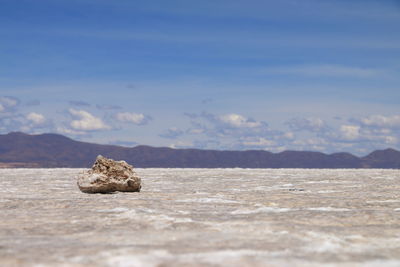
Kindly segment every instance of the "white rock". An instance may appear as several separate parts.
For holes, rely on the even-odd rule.
[[[78,186],[81,191],[87,193],[108,193],[117,191],[126,192],[139,192],[141,188],[141,179],[136,174],[133,169],[133,167],[124,161],[115,161],[99,155],[96,159],[96,161],[91,169],[82,173],[78,177]]]

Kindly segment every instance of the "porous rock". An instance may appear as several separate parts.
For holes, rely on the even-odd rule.
[[[115,161],[99,155],[91,169],[82,173],[78,177],[78,186],[81,191],[87,193],[108,193],[117,191],[126,192],[139,192],[141,188],[141,179],[136,174],[133,169],[133,167],[124,161]]]

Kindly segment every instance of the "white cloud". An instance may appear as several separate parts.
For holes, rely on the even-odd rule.
[[[188,132],[190,134],[201,134],[205,132],[205,130],[200,128],[192,128],[194,129],[189,129]]]
[[[27,126],[28,125],[24,125],[20,127],[19,131],[26,133],[30,133],[32,131],[31,127]]]
[[[41,114],[33,112],[29,113],[26,117],[27,119],[35,125],[41,125],[45,123],[46,121],[45,117]]]
[[[340,131],[341,133],[343,138],[347,140],[354,140],[360,137],[360,127],[355,125],[343,125],[340,127]]]
[[[63,134],[80,135],[85,135],[88,133],[81,131],[76,131],[72,129],[68,129],[70,128],[60,126],[56,128],[56,132]]]
[[[70,126],[75,130],[86,131],[105,130],[110,129],[110,126],[106,125],[101,119],[94,116],[88,112],[83,110],[81,110],[69,109],[70,114],[79,119],[73,120],[70,124]]]
[[[17,116],[17,107],[20,101],[17,98],[13,97],[5,96],[0,96],[0,112],[1,117],[14,117],[16,114]]]
[[[286,132],[283,136],[284,138],[289,139],[294,139],[295,137],[294,133],[292,132]]]
[[[386,136],[385,139],[385,143],[388,144],[393,145],[398,143],[398,138],[397,138],[393,136]]]
[[[114,145],[128,147],[133,147],[137,145],[138,145],[138,143],[134,141],[120,140],[110,140],[109,143],[110,145]]]
[[[261,123],[247,118],[241,115],[237,114],[228,114],[219,117],[220,120],[230,126],[240,128],[251,128],[260,127],[261,125]]]
[[[18,99],[13,97],[3,96],[4,97],[0,97],[0,104],[2,104],[3,108],[9,108],[14,107],[18,105],[19,101]]]
[[[379,115],[373,115],[366,118],[361,119],[361,123],[366,126],[379,127],[397,128],[400,127],[400,115],[387,116]]]
[[[203,112],[199,114],[184,113],[189,118],[192,127],[185,131],[186,134],[196,134],[199,139],[193,141],[196,147],[219,149],[240,149],[273,149],[279,145],[282,140],[289,140],[294,137],[294,134],[289,132],[287,133],[280,131],[274,131],[269,128],[267,122],[255,120],[237,113],[233,113],[217,115],[212,113]],[[207,141],[203,139],[207,137]]]
[[[127,122],[132,123],[138,125],[143,125],[147,123],[150,119],[150,118],[144,115],[145,114],[126,112],[121,112],[116,114],[116,119],[119,121],[123,122]]]
[[[182,141],[178,141],[178,142],[170,144],[169,147],[170,148],[176,149],[183,148],[189,148],[193,147],[193,143],[191,142]]]

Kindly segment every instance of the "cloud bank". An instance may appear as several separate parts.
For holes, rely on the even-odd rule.
[[[140,138],[135,134],[140,132],[159,140],[162,146],[181,148],[223,149],[234,150],[258,149],[276,152],[286,150],[311,150],[325,152],[347,151],[360,154],[377,149],[391,147],[400,148],[400,114],[371,114],[364,116],[347,118],[343,117],[322,118],[317,116],[311,117],[294,117],[281,122],[279,127],[272,125],[265,119],[254,118],[241,112],[221,113],[216,113],[205,111],[198,113],[184,113],[182,117],[186,119],[186,124],[179,118],[179,122],[165,129],[160,128],[156,123],[143,127],[153,120],[151,116],[141,113],[111,109],[96,109],[96,105],[92,105],[86,109],[69,108],[63,111],[48,113],[41,111],[42,106],[32,105],[21,105],[20,99],[10,96],[0,96],[0,132],[5,133],[12,131],[21,131],[29,133],[56,132],[77,138],[91,138],[100,133],[110,137],[109,131],[113,131],[113,137],[105,142],[112,144],[140,144]],[[117,135],[123,132],[129,132],[125,137]],[[65,102],[66,107],[70,106],[71,102]],[[152,126],[152,130],[147,129]]]

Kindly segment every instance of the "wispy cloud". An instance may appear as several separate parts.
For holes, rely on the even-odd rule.
[[[96,107],[97,109],[104,110],[117,110],[122,109],[122,107],[117,105],[100,104],[99,104],[97,104]]]
[[[110,141],[109,144],[111,145],[115,145],[129,147],[133,147],[137,145],[138,145],[138,143],[133,141],[116,140],[112,141]]]
[[[387,74],[384,70],[354,67],[338,65],[323,64],[319,65],[302,65],[294,66],[274,67],[263,70],[265,74],[281,75],[290,75],[313,76],[319,76],[342,77],[348,77],[365,78],[381,76]]]
[[[286,122],[286,126],[287,124],[291,130],[296,131],[302,131],[319,132],[328,130],[328,127],[325,121],[319,118],[300,118],[296,117],[298,118],[293,118]]]
[[[145,115],[141,113],[125,112],[119,112],[121,113],[117,113],[115,116],[118,121],[123,122],[130,123],[138,125],[144,125],[153,119],[149,116]]]
[[[276,145],[276,142],[272,140],[269,140],[265,138],[261,137],[254,139],[246,139],[242,141],[242,143],[244,146],[251,147],[255,147],[259,148],[260,147],[264,147],[268,148]]]
[[[41,101],[36,99],[37,100],[33,100],[26,102],[26,104],[24,105],[29,106],[39,106],[41,103]]]
[[[144,13],[167,14],[173,16],[187,17],[189,16],[200,17],[209,19],[218,18],[233,19],[231,18],[250,19],[258,21],[280,19],[285,16],[300,19],[306,19],[310,20],[323,19],[327,20],[340,18],[342,19],[352,19],[355,17],[359,19],[367,18],[384,19],[388,20],[399,19],[400,16],[396,10],[399,6],[398,1],[349,1],[337,2],[327,1],[309,0],[300,2],[287,0],[275,1],[253,0],[251,6],[245,1],[225,1],[193,2],[180,1],[176,2],[172,1],[167,4],[160,3],[156,5],[148,3],[144,3],[139,6],[129,1],[121,2],[98,0],[95,2],[105,7],[133,12],[138,11]],[[92,0],[80,0],[81,3],[92,3]]]
[[[163,133],[158,135],[161,136],[159,137],[170,139],[175,139],[183,135],[184,133],[184,131],[178,128],[174,127],[168,129]]]
[[[80,101],[72,100],[68,102],[70,103],[69,104],[76,107],[89,107],[92,105],[84,101]]]
[[[257,31],[253,32],[249,29],[243,30],[237,29],[233,30],[225,29],[222,31],[215,30],[211,31],[198,29],[196,32],[190,31],[171,31],[167,32],[163,31],[118,30],[113,30],[81,29],[73,29],[66,28],[54,30],[49,29],[43,30],[34,30],[35,33],[40,35],[65,36],[73,36],[89,38],[113,40],[130,40],[145,41],[159,43],[168,43],[175,44],[177,43],[203,45],[207,44],[212,45],[216,43],[223,44],[230,44],[234,43],[236,47],[245,47],[249,46],[255,48],[270,47],[288,48],[292,47],[301,48],[339,48],[352,49],[356,48],[373,49],[400,49],[400,38],[384,36],[378,39],[362,35],[357,36],[343,33],[341,34],[331,34],[323,33],[317,34],[299,33],[288,30],[286,32],[270,31],[266,33]]]

